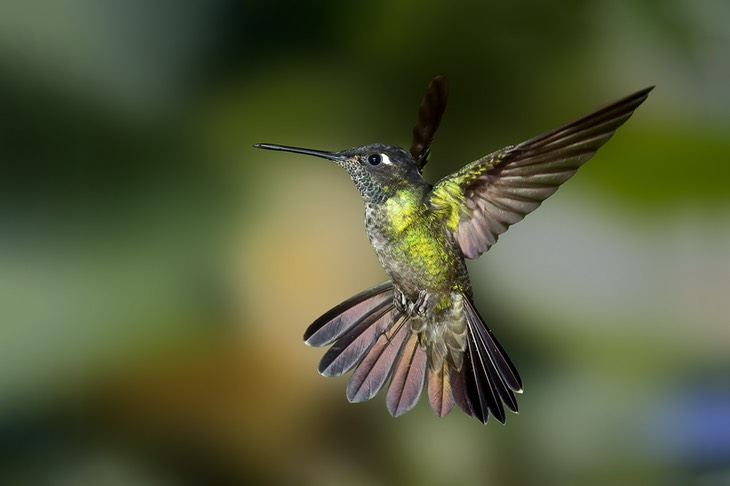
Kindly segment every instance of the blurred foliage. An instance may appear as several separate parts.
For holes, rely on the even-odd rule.
[[[729,303],[730,283],[730,141],[729,7],[727,2],[562,0],[550,2],[345,2],[106,0],[8,0],[0,8],[0,484],[206,484],[246,482],[316,484],[610,484],[723,483],[730,479]],[[303,329],[324,310],[384,277],[362,231],[361,202],[344,173],[321,161],[254,151],[253,142],[272,142],[334,150],[376,141],[407,146],[418,103],[430,78],[439,72],[450,77],[451,99],[425,175],[433,180],[490,151],[524,139],[645,86],[657,85],[647,102],[582,172],[477,262],[471,262],[477,305],[517,364],[526,383],[519,416],[485,427],[455,412],[440,421],[423,404],[397,421],[388,416],[381,398],[356,406],[346,403],[343,380],[325,380],[315,372],[319,352],[301,344]]]

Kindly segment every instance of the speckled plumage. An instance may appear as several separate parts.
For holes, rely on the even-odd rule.
[[[554,130],[480,158],[432,186],[420,174],[429,157],[431,142],[444,112],[448,91],[446,79],[441,75],[430,83],[419,111],[410,152],[394,146],[371,144],[339,152],[329,152],[260,143],[259,148],[295,152],[329,159],[346,169],[365,202],[365,227],[369,239],[390,281],[365,291],[329,310],[305,331],[305,342],[315,346],[332,345],[320,362],[319,371],[326,376],[337,376],[355,368],[347,388],[347,398],[354,403],[372,398],[390,378],[386,401],[389,411],[396,416],[412,409],[426,386],[430,403],[436,414],[446,415],[456,403],[463,411],[485,423],[490,414],[504,423],[504,407],[517,412],[515,394],[522,391],[521,379],[509,359],[475,309],[465,258],[475,258],[489,249],[507,228],[535,209],[600,148],[646,98],[651,88],[645,89]]]

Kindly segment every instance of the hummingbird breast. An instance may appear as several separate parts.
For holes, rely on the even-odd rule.
[[[455,290],[464,292],[470,295],[470,286],[464,259],[458,247],[443,225],[427,207],[421,197],[408,191],[398,191],[396,195],[387,199],[384,203],[366,206],[365,219],[366,230],[371,243],[382,265],[398,289],[410,300],[414,301],[425,292],[437,297],[441,294],[449,294]]]
[[[393,282],[395,289],[395,306],[409,314],[411,330],[418,334],[420,343],[427,351],[430,366],[435,369],[441,367],[445,358],[457,369],[461,368],[463,352],[466,347],[466,323],[461,300],[465,296],[470,299],[471,289],[464,259],[458,247],[437,217],[431,213],[420,196],[403,190],[383,203],[366,205],[365,224],[369,239],[381,263]]]

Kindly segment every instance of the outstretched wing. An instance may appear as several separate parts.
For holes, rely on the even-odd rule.
[[[422,171],[428,160],[430,152],[430,146],[436,131],[437,130],[446,107],[448,96],[448,81],[446,77],[442,75],[437,75],[429,84],[420,106],[416,122],[413,131],[413,137],[410,152],[416,161],[419,171]]]
[[[514,146],[508,147],[481,158],[438,182],[429,196],[429,203],[433,212],[440,216],[454,236],[466,258],[475,258],[487,251],[497,240],[498,236],[535,209],[561,185],[604,144],[646,98],[652,86],[606,106],[565,125]]]

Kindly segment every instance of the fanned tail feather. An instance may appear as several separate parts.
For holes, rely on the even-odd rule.
[[[419,343],[417,335],[409,331],[409,337],[401,350],[398,362],[394,369],[393,375],[386,398],[387,408],[392,415],[397,417],[410,410],[415,406],[422,392],[425,382],[426,370],[428,369],[426,353]]]
[[[356,325],[343,334],[324,355],[318,367],[319,372],[325,376],[339,376],[347,372],[355,366],[373,345],[376,341],[388,328],[392,321],[393,306],[382,303],[369,310],[367,315],[358,320]]]
[[[376,306],[392,304],[393,296],[393,283],[388,281],[359,293],[336,306],[324,314],[308,327],[304,335],[304,340],[307,345],[316,346],[324,346],[332,343],[360,321],[370,315]]]
[[[449,413],[455,404],[454,398],[452,390],[450,370],[451,368],[448,362],[444,362],[442,366],[436,370],[429,368],[428,393],[430,405],[435,413],[442,417]]]
[[[505,418],[504,406],[516,413],[517,405],[514,393],[522,390],[520,377],[504,351],[488,329],[467,297],[463,295],[464,313],[467,324],[467,346],[461,371],[445,360],[436,370],[429,365],[427,352],[419,341],[419,335],[412,331],[409,317],[395,307],[393,283],[387,282],[356,295],[326,313],[308,328],[305,334],[307,344],[321,346],[334,343],[321,359],[318,370],[325,376],[338,376],[355,368],[347,387],[347,399],[352,402],[363,402],[373,398],[390,378],[386,399],[387,410],[396,417],[412,409],[418,401],[427,381],[429,403],[436,414],[443,417],[457,404],[465,413],[486,423],[490,414],[504,424]]]
[[[463,364],[462,370],[457,370],[449,366],[449,378],[452,389],[452,394],[455,402],[464,413],[469,416],[475,416],[466,393],[465,376],[464,369],[467,364]]]
[[[464,299],[468,330],[466,357],[463,372],[466,393],[473,415],[482,422],[486,423],[490,413],[503,424],[505,420],[503,404],[514,412],[518,411],[517,403],[513,392],[522,393],[522,385],[520,377],[505,352],[485,325],[472,304],[465,295]]]
[[[387,329],[379,335],[377,340],[359,364],[350,379],[347,388],[347,397],[350,402],[361,402],[369,400],[378,393],[389,377],[394,363],[397,358],[402,347],[410,333],[410,329],[401,322],[402,314],[396,313]]]

